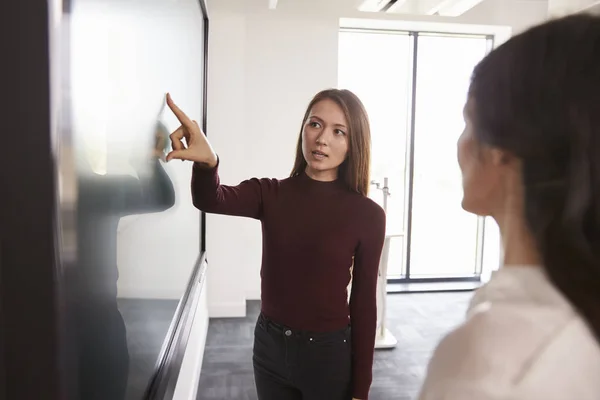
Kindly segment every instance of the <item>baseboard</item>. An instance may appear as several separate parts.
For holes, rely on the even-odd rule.
[[[412,293],[439,292],[473,291],[481,286],[481,282],[433,282],[431,283],[391,283],[387,284],[387,294]]]
[[[246,316],[246,301],[242,301],[238,302],[220,303],[209,305],[209,318],[242,318]]]
[[[260,300],[261,298],[261,292],[260,288],[256,288],[258,289],[251,289],[246,292],[246,297],[248,301]]]

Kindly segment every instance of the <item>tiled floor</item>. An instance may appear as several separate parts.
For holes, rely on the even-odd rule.
[[[397,294],[388,296],[388,327],[400,342],[394,350],[380,350],[376,352],[373,372],[374,378],[370,396],[370,400],[409,400],[416,396],[429,358],[436,344],[443,335],[462,320],[472,293],[466,292],[444,293]],[[198,400],[256,400],[251,359],[254,324],[259,311],[259,302],[249,302],[247,317],[242,319],[212,319],[209,329],[199,389]]]

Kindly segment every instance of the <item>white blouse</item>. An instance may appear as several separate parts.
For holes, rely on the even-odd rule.
[[[451,332],[440,342],[429,364],[427,375],[419,399],[424,400],[600,400],[600,346],[585,323],[563,296],[549,281],[541,268],[525,266],[508,266],[495,273],[489,282],[477,291],[468,309],[466,321]]]

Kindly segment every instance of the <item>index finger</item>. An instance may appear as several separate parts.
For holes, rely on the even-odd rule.
[[[195,125],[194,124],[191,120],[173,101],[169,93],[167,93],[167,104],[171,110],[182,124],[183,125],[187,127],[192,127]]]

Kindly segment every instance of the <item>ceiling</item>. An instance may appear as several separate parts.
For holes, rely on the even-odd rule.
[[[263,7],[267,7],[271,9],[284,8],[292,5],[292,3],[302,3],[305,7],[309,3],[317,8],[317,4],[322,9],[324,5],[328,8],[335,8],[347,10],[351,9],[369,12],[396,14],[427,15],[437,15],[449,17],[457,17],[481,7],[485,7],[487,2],[489,3],[500,0],[257,0],[262,2]],[[516,0],[524,2],[547,2],[547,0]]]

